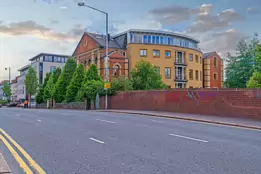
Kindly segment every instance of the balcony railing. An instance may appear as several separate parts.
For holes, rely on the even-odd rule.
[[[173,63],[176,65],[182,65],[187,66],[187,62],[186,64],[185,61],[177,61],[177,60]]]
[[[175,77],[175,81],[183,82],[187,82],[188,81],[185,75],[183,78],[181,75],[179,75]]]

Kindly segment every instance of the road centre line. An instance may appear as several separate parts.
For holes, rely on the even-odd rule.
[[[195,138],[189,137],[184,136],[175,134],[170,134],[168,135],[173,136],[186,139],[197,141],[207,143],[208,141]]]
[[[104,144],[104,142],[96,139],[94,138],[88,138],[91,140],[101,144]]]
[[[26,163],[23,160],[15,150],[1,134],[0,135],[0,140],[2,140],[5,145],[11,153],[12,155],[15,159],[19,165],[23,170],[26,174],[33,174],[33,173]]]
[[[46,174],[46,173],[32,158],[17,142],[2,129],[0,127],[0,133],[1,133],[16,147],[22,154],[27,160],[32,167],[39,173],[37,174]],[[29,174],[31,174],[30,172]]]
[[[116,122],[106,120],[98,119],[97,119],[95,120],[100,121],[110,123],[115,124]]]
[[[164,121],[152,120],[152,122],[160,123],[164,123]]]

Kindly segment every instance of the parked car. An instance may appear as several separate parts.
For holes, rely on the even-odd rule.
[[[9,107],[15,107],[19,104],[15,102],[12,102],[7,105]]]
[[[24,106],[24,104],[22,103],[18,104],[17,107],[19,107],[23,108]]]

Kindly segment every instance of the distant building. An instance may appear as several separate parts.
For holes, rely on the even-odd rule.
[[[69,57],[68,55],[64,55],[45,53],[41,53],[37,55],[30,59],[28,60],[31,61],[31,65],[37,73],[39,80],[39,84],[43,84],[44,80],[45,76],[46,78],[46,73],[52,72],[56,70],[56,68],[63,68]]]
[[[19,76],[17,77],[13,80],[11,82],[11,89],[12,93],[11,98],[12,101],[16,101],[17,100],[17,96],[18,84],[18,80]]]
[[[23,100],[27,99],[26,90],[26,88],[24,82],[26,75],[28,71],[28,69],[30,65],[27,65],[23,67],[18,70],[20,72],[20,76],[17,79],[17,88],[16,95],[17,95],[16,99],[19,100]]]
[[[128,77],[130,72],[134,69],[138,61],[145,60],[158,67],[158,71],[162,77],[163,82],[171,88],[201,88],[203,83],[202,74],[202,53],[198,47],[199,40],[192,38],[192,37],[172,32],[148,30],[132,29],[122,33],[109,37],[109,79],[111,80],[113,77],[124,76]],[[100,74],[103,79],[105,78],[105,49],[106,37],[103,35],[85,32],[82,37],[73,54],[73,56],[77,61],[77,62],[85,65],[86,71],[90,66],[92,64],[96,64]]]
[[[210,52],[208,53],[204,53],[203,56],[203,71],[204,69],[203,86],[205,88],[223,88],[224,86],[224,70],[223,59],[215,52]]]

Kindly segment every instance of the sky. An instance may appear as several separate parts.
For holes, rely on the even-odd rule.
[[[18,69],[30,63],[29,59],[42,52],[58,54],[72,55],[72,54],[84,31],[99,33],[105,33],[105,15],[85,7],[76,6],[78,2],[84,2],[89,5],[109,13],[109,31],[112,35],[130,29],[150,29],[176,32],[188,35],[200,40],[199,46],[203,52],[217,51],[224,59],[228,51],[235,55],[236,44],[242,39],[249,39],[256,32],[261,35],[261,25],[260,21],[261,17],[261,0],[154,0],[94,0],[0,0],[0,81],[8,78],[8,71],[5,71],[5,67],[11,67],[11,73],[12,79],[19,74]]]

